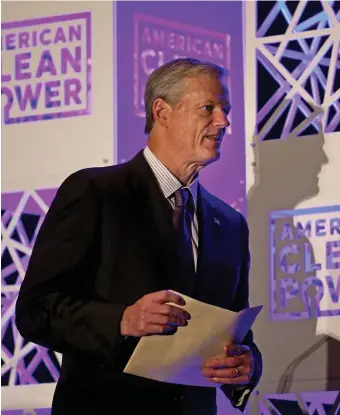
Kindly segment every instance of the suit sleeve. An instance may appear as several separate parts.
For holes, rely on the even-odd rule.
[[[120,322],[125,306],[108,303],[94,296],[96,267],[93,257],[98,241],[100,214],[100,202],[96,188],[90,179],[81,171],[69,176],[60,187],[40,229],[16,303],[16,325],[23,338],[27,340],[62,353],[73,353],[90,355],[102,362],[111,363],[122,341],[120,334]]]
[[[262,374],[262,356],[259,350],[253,340],[253,335],[252,330],[249,330],[243,341],[243,344],[248,345],[251,350],[254,361],[254,370],[249,384],[243,387],[232,388],[228,385],[223,385],[221,388],[230,400],[233,406],[243,412],[247,403],[251,393],[258,383]],[[242,242],[242,253],[243,257],[240,275],[239,282],[235,297],[233,310],[237,312],[245,308],[249,308],[249,275],[250,263],[249,240],[249,231],[247,223],[243,216],[241,214]]]

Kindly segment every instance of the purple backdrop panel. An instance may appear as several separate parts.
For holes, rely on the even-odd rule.
[[[1,92],[5,97],[6,101],[3,111],[3,124],[9,124],[83,115],[90,113],[91,62],[91,12],[86,12],[55,16],[51,16],[20,21],[6,22],[2,24],[2,47]]]
[[[147,15],[135,13],[133,16],[134,30],[134,74],[135,78],[134,95],[135,115],[145,117],[144,104],[144,98],[145,84],[148,77],[154,69],[168,61],[184,56],[189,56],[201,59],[205,59],[222,66],[226,68],[230,78],[230,35],[216,32],[199,27],[192,26],[161,18],[157,18]]]
[[[131,159],[146,143],[144,132],[145,119],[143,94],[146,80],[150,73],[162,64],[179,57],[189,57],[207,60],[225,67],[227,71],[232,104],[231,120],[233,124],[226,133],[222,147],[221,159],[204,170],[201,174],[201,181],[209,190],[241,211],[245,214],[245,160],[244,137],[243,82],[242,40],[242,2],[142,2],[117,2],[117,9],[117,133],[117,163]]]

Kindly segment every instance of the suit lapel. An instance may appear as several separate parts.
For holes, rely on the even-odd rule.
[[[173,211],[168,201],[165,197],[150,167],[141,151],[132,161],[133,169],[138,197],[141,202],[140,222],[144,224],[144,229],[155,267],[155,277],[159,289],[181,289],[177,255],[176,254],[176,246],[175,233],[172,221],[172,215]]]
[[[227,246],[231,238],[226,239],[225,222],[221,213],[211,204],[209,194],[200,184],[198,190],[198,211],[199,241],[197,271],[191,287],[187,286],[187,277],[181,274],[181,269],[179,264],[175,232],[172,221],[173,210],[163,193],[150,167],[141,151],[132,161],[132,167],[134,187],[133,193],[136,197],[136,205],[138,202],[138,227],[143,232],[148,254],[152,262],[153,278],[155,285],[155,289],[173,289],[191,296],[202,301],[213,304],[220,298],[217,302],[221,305],[228,297],[229,285],[226,265],[229,261],[226,257],[231,247]]]

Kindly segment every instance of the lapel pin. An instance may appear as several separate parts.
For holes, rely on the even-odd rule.
[[[220,221],[215,217],[214,218],[214,223],[219,226],[220,225]]]

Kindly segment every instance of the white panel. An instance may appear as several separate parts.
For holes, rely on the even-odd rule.
[[[4,2],[2,8],[2,23],[28,19],[84,12],[91,12],[92,28],[92,57],[91,61],[92,71],[91,91],[92,109],[91,114],[66,118],[2,125],[2,148],[4,157],[2,159],[2,192],[43,188],[57,187],[71,172],[85,167],[100,166],[115,163],[114,124],[114,82],[113,7],[112,2]],[[8,52],[4,57],[3,67],[13,67],[14,55]],[[32,57],[37,60],[37,51],[32,48]],[[62,80],[62,76],[55,76],[56,80]],[[23,48],[23,52],[30,51]]]
[[[55,384],[44,384],[40,385],[28,385],[9,387],[1,387],[1,408],[9,410],[10,409],[17,409],[22,408],[26,409],[43,408],[50,408],[55,388]]]
[[[329,162],[323,166],[319,176],[319,193],[314,197],[299,204],[296,208],[304,208],[340,205],[340,189],[339,185],[340,171],[340,133],[328,133],[325,138],[324,150]],[[340,283],[340,269],[329,270],[325,273],[326,242],[333,240],[340,240],[339,234],[333,233],[331,236],[331,230],[326,227],[326,237],[311,237],[310,241],[312,244],[315,257],[315,263],[323,264],[322,271],[318,277],[322,280],[324,288],[328,287],[325,280],[326,274],[332,277],[335,282],[335,290]],[[322,317],[317,319],[316,334],[320,335],[322,334],[331,336],[340,341],[340,317],[333,316],[331,317]],[[339,302],[335,304],[331,301],[330,297],[326,289],[322,299],[320,308],[330,310],[339,309]],[[328,218],[339,217],[339,211],[338,214],[328,214]],[[334,258],[334,262],[340,262],[339,258]],[[333,248],[334,253],[340,249]],[[295,222],[300,218],[296,217]],[[320,215],[320,219],[325,217]]]
[[[246,193],[253,186],[255,174],[253,164],[255,160],[253,147],[254,139],[253,139],[256,126],[256,59],[255,55],[256,49],[256,39],[255,35],[256,31],[256,8],[257,6],[255,1],[248,1],[243,3],[243,14],[244,46],[243,51],[244,55],[243,59],[244,65],[244,92],[245,114],[245,145],[246,167]]]
[[[2,193],[27,191],[27,195],[37,195],[36,189],[55,188],[71,173],[82,168],[116,163],[115,148],[115,111],[113,103],[115,98],[115,78],[114,11],[112,2],[27,2],[2,2],[2,23],[76,13],[90,12],[92,24],[92,60],[92,110],[91,114],[66,118],[2,125]],[[55,383],[20,386],[1,387],[2,409],[31,408],[46,408],[51,406]],[[14,357],[7,363],[15,367],[20,354],[18,341]],[[16,286],[6,286],[6,292],[16,291]],[[5,247],[8,242],[5,230]],[[57,354],[58,360],[62,357]]]
[[[256,35],[256,2],[246,2],[244,6],[244,18],[246,31],[244,52],[245,72],[245,79],[246,161],[246,187],[249,200],[254,188],[259,185],[258,163],[259,164],[257,147],[266,145],[262,140],[280,115],[278,114],[271,116],[257,133],[257,93],[258,85],[256,61],[256,52],[260,51],[272,65],[272,72],[280,74],[282,88],[286,79],[290,85],[284,99],[279,106],[283,108],[284,103],[293,101],[287,120],[294,118],[299,101],[302,96],[312,109],[306,120],[298,125],[293,129],[285,126],[282,135],[278,140],[296,140],[308,142],[309,137],[298,137],[304,127],[312,120],[320,129],[319,140],[324,144],[322,150],[311,155],[306,151],[305,165],[311,157],[322,169],[318,176],[319,183],[316,195],[296,204],[295,209],[311,207],[316,208],[325,206],[340,205],[340,189],[338,184],[340,175],[340,132],[332,132],[339,120],[340,114],[339,90],[332,91],[334,78],[339,64],[337,55],[340,38],[339,12],[336,16],[330,4],[325,1],[321,2],[330,27],[326,27],[325,21],[320,20],[318,29],[311,30],[305,21],[306,32],[302,29],[294,31],[298,24],[307,2],[301,1],[296,9],[285,34],[273,36],[262,36]],[[285,69],[280,60],[289,40],[309,38],[317,38],[324,35],[330,36],[320,48],[316,47],[312,59],[306,59],[304,67],[293,76]],[[320,317],[317,322],[316,334],[328,334],[340,340],[340,317]],[[316,85],[318,67],[321,63],[330,67],[323,86],[324,92],[323,100],[319,97],[314,88],[314,80]],[[310,238],[317,262],[324,262],[325,241],[320,238]],[[315,72],[316,77],[311,79],[313,91],[312,95],[304,87],[304,81]],[[329,109],[334,102],[335,114],[332,120],[327,120]],[[268,47],[276,42],[280,45],[275,54],[270,53]],[[329,304],[330,309],[339,309],[339,301],[336,305]],[[338,280],[339,272],[334,270],[335,285]],[[329,57],[326,64],[325,53],[330,50]],[[290,161],[287,157],[287,173],[290,169]],[[329,298],[324,297],[323,302],[330,302]],[[301,159],[301,171],[305,168]],[[286,7],[276,3],[275,7]],[[325,303],[322,308],[327,308]],[[292,180],[292,188],[295,186]]]

